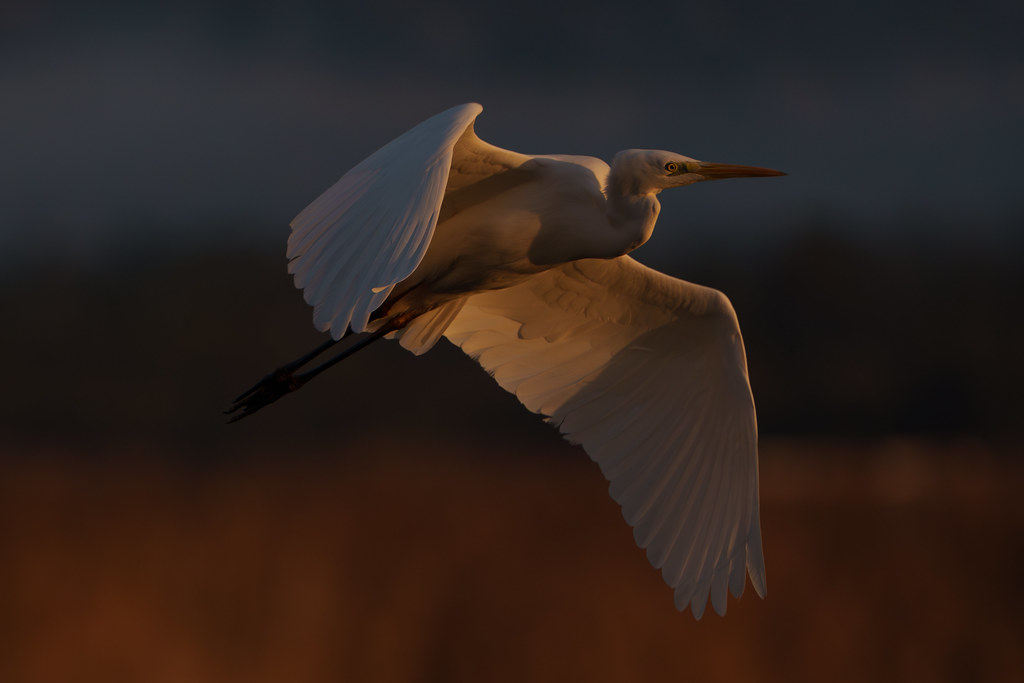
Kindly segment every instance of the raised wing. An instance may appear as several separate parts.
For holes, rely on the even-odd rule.
[[[307,302],[314,307],[314,326],[323,331],[329,330],[334,338],[341,338],[350,326],[355,333],[365,330],[370,313],[382,304],[396,284],[410,275],[421,261],[431,239],[450,179],[458,188],[529,158],[484,143],[473,133],[472,124],[483,108],[478,104],[465,104],[448,110],[425,121],[389,143],[349,171],[294,219],[288,245],[289,270]]]
[[[571,442],[580,443],[610,481],[610,494],[621,506],[637,542],[674,591],[678,610],[688,605],[699,620],[710,596],[716,613],[725,614],[728,590],[740,597],[748,571],[757,594],[764,597],[766,589],[759,523],[756,418],[748,381],[743,345],[733,307],[721,292],[666,276],[623,256],[615,259],[578,261],[547,271],[511,288],[471,296],[444,334],[491,373],[502,387],[516,395],[528,409],[547,416]]]

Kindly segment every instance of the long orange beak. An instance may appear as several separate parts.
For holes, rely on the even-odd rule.
[[[703,176],[706,180],[712,180],[743,177],[760,177],[783,176],[788,174],[777,170],[759,167],[707,162],[687,162],[687,171]]]

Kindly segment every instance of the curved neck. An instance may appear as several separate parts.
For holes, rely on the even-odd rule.
[[[613,168],[608,178],[605,194],[607,199],[607,215],[614,229],[620,234],[625,248],[621,253],[627,253],[642,245],[650,238],[660,211],[660,203],[656,196],[657,192],[640,187],[618,176]]]

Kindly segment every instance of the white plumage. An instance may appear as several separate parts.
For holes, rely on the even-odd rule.
[[[384,302],[394,285],[409,276],[422,259],[435,227],[449,173],[453,146],[483,107],[474,104],[457,108],[424,122],[380,149],[351,170],[294,219],[288,244],[289,272],[294,274],[296,286],[304,290],[305,300],[315,307],[314,323],[318,330],[331,330],[335,338],[342,336],[351,322],[352,330],[363,331],[370,313]]]
[[[716,612],[725,614],[728,591],[739,597],[748,572],[755,590],[763,598],[766,588],[759,519],[756,422],[742,339],[734,310],[723,293],[650,270],[625,254],[649,239],[660,209],[656,196],[661,190],[717,178],[782,175],[769,169],[700,162],[678,154],[656,150],[628,150],[617,155],[611,166],[591,157],[523,155],[489,145],[477,137],[472,126],[483,107],[469,103],[449,110],[416,126],[357,165],[294,219],[288,245],[289,269],[314,311],[314,324],[338,339],[353,331],[398,337],[404,347],[421,354],[444,335],[478,362],[530,410],[545,416],[599,465],[638,543],[675,593],[675,605],[701,618],[709,598]],[[292,375],[311,355],[269,377],[235,402],[245,416],[299,386],[330,363],[304,375]]]
[[[722,293],[665,276],[623,256],[610,260],[585,260],[557,267],[510,288],[472,295],[445,333],[530,410],[547,416],[571,442],[581,444],[610,482],[610,494],[619,503],[639,545],[675,592],[679,610],[689,605],[699,619],[710,595],[716,612],[725,614],[728,587],[739,597],[748,570],[757,594],[765,596],[765,582],[759,523],[755,413],[747,378],[743,346],[733,309]]]

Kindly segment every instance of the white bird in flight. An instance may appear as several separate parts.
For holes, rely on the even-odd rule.
[[[474,102],[451,108],[417,125],[355,166],[292,221],[287,253],[290,273],[314,311],[314,325],[332,337],[314,351],[271,373],[232,404],[233,422],[257,411],[371,342],[388,335],[418,356],[444,336],[473,358],[528,409],[543,416],[599,465],[639,544],[675,594],[675,606],[701,618],[709,597],[717,614],[725,615],[728,592],[741,596],[748,572],[755,591],[764,598],[766,589],[759,516],[756,417],[736,314],[725,294],[648,269],[627,255],[650,238],[660,209],[659,191],[720,178],[785,175],[772,169],[703,162],[673,152],[630,149],[617,154],[610,165],[589,156],[519,154],[481,141],[473,127],[482,107]],[[366,332],[337,356],[305,373],[299,370],[343,338]]]

